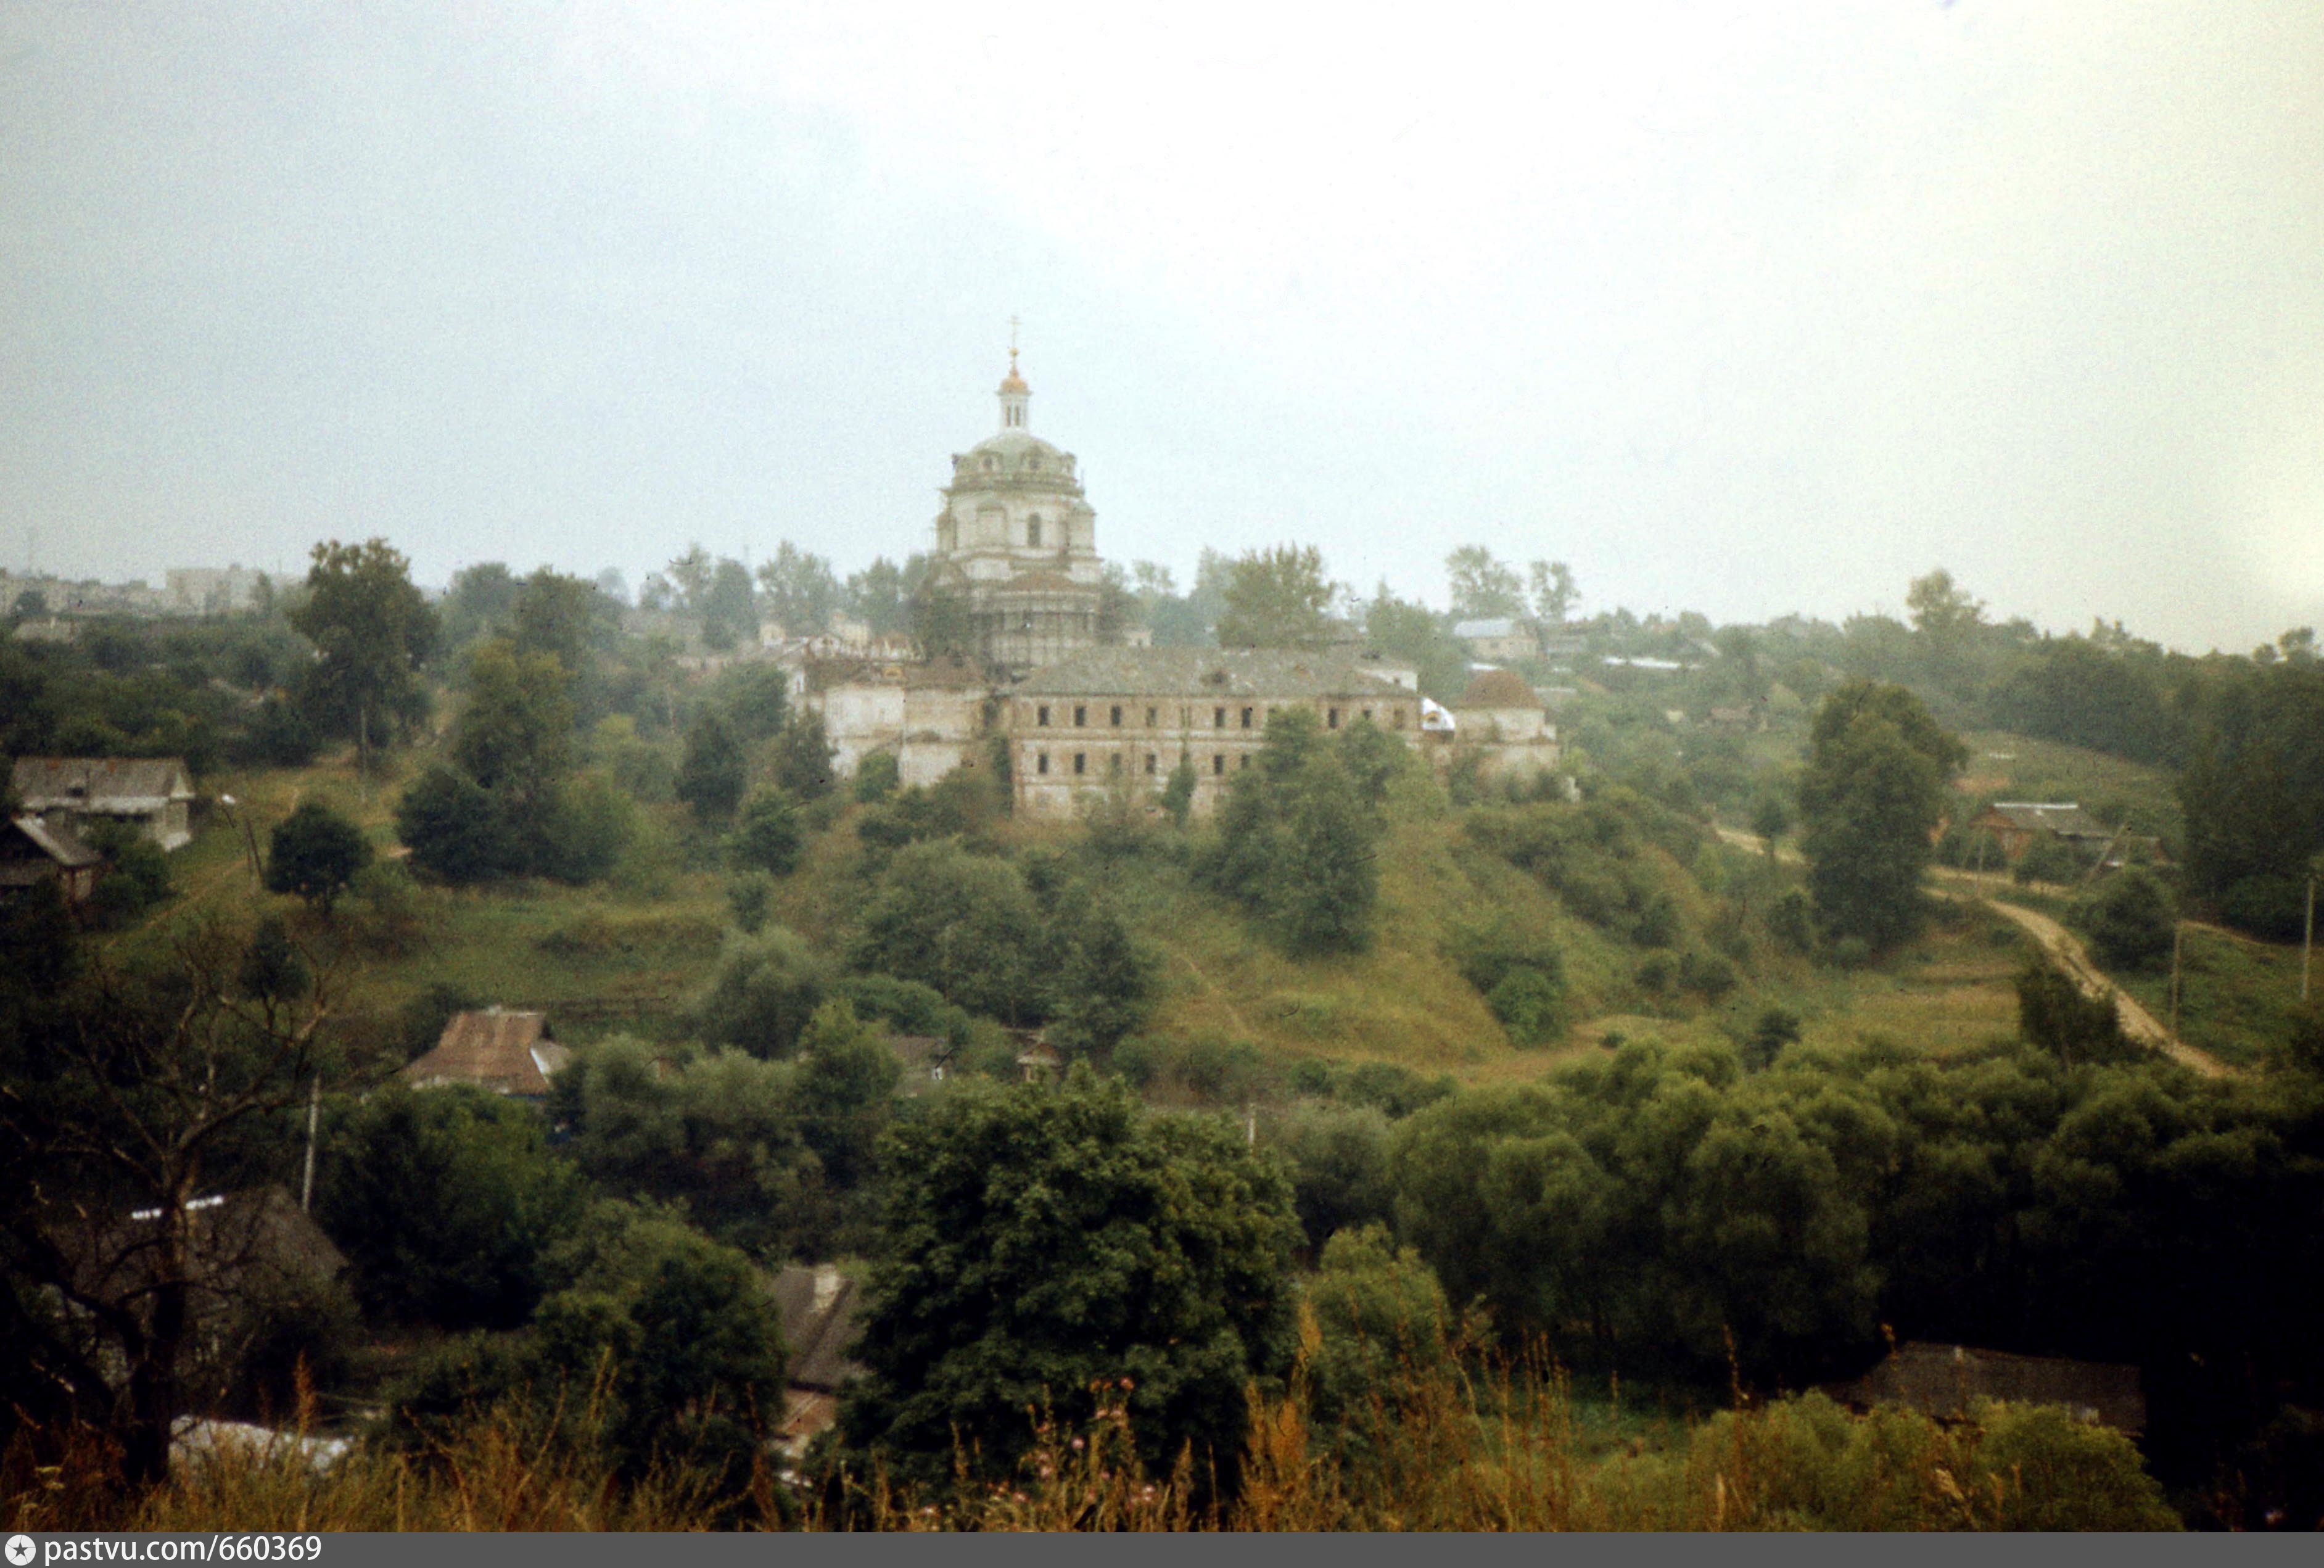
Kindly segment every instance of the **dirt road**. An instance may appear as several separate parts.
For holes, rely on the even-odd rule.
[[[2026,931],[2088,996],[2112,998],[2123,1032],[2134,1041],[2160,1051],[2201,1075],[2216,1077],[2234,1075],[2235,1070],[2206,1052],[2174,1037],[2135,1000],[2092,963],[2080,941],[2051,917],[1978,890],[1978,885],[1995,885],[2001,879],[1934,868],[1956,887],[1941,890],[1941,897],[1975,899]],[[1762,853],[1766,846],[1757,835],[1722,826],[1717,830],[1722,841]],[[1802,857],[1789,846],[1778,845],[1776,858],[1787,863],[1799,863]]]

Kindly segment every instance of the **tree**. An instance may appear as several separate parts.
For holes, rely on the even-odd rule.
[[[713,558],[699,542],[691,542],[685,553],[668,563],[666,569],[668,581],[672,585],[685,611],[698,616],[704,612],[715,570]]]
[[[738,1496],[752,1483],[769,1440],[782,1424],[787,1355],[778,1307],[760,1271],[742,1252],[702,1235],[674,1214],[624,1204],[602,1204],[583,1234],[583,1259],[576,1283],[543,1300],[533,1318],[542,1373],[571,1401],[586,1401],[593,1388],[604,1395],[603,1428],[617,1473],[634,1481],[657,1472],[687,1474],[718,1499]]]
[[[875,636],[891,635],[906,631],[910,617],[903,570],[884,557],[877,557],[865,569],[849,576],[844,584],[844,601],[850,613],[862,621]]]
[[[1956,585],[1949,571],[1939,569],[1911,582],[1905,597],[1913,627],[1933,644],[1956,648],[1962,638],[1983,624],[1984,604]]]
[[[1110,1405],[1124,1406],[1146,1462],[1165,1471],[1189,1448],[1196,1476],[1216,1473],[1231,1493],[1244,1426],[1246,1386],[1278,1376],[1291,1360],[1292,1304],[1286,1266],[1296,1229],[1282,1177],[1219,1120],[1144,1112],[1119,1081],[1101,1084],[1079,1068],[1055,1090],[967,1084],[896,1128],[887,1145],[882,1231],[858,1355],[869,1374],[845,1396],[841,1425],[848,1449],[910,1481],[939,1485],[952,1476],[955,1453],[980,1477],[1006,1476],[1045,1412],[1071,1431]]]
[[[805,837],[792,800],[779,789],[761,789],[752,792],[741,806],[730,843],[730,853],[737,866],[762,871],[776,876],[787,875],[798,865]]]
[[[866,1180],[873,1170],[877,1140],[890,1121],[902,1067],[877,1029],[858,1019],[850,1003],[842,998],[823,1004],[801,1035],[795,1094],[802,1133],[834,1183],[850,1186]]]
[[[373,859],[372,847],[356,824],[317,800],[302,802],[271,835],[265,886],[272,892],[300,895],[327,918],[336,899]]]
[[[501,796],[514,816],[523,816],[541,802],[570,766],[574,709],[569,695],[570,677],[565,666],[551,652],[521,653],[508,641],[495,638],[480,644],[470,659],[467,701],[454,726],[449,749],[454,762],[482,787]]]
[[[1394,1428],[1454,1367],[1450,1341],[1458,1326],[1440,1283],[1416,1250],[1396,1246],[1386,1226],[1376,1222],[1334,1233],[1323,1246],[1318,1268],[1304,1292],[1318,1332],[1307,1368],[1315,1419],[1328,1429],[1338,1426],[1341,1443],[1364,1447],[1390,1438]]]
[[[1093,899],[1074,901],[1078,906],[1060,919],[1065,954],[1056,1014],[1059,1035],[1066,1043],[1083,1048],[1108,1049],[1143,1027],[1151,1015],[1159,984],[1159,963],[1143,943],[1135,938],[1109,903]]]
[[[693,1021],[701,1037],[715,1045],[732,1046],[762,1059],[776,1060],[791,1056],[803,1031],[828,992],[829,980],[825,965],[794,932],[771,926],[754,936],[734,935],[728,938],[711,984],[693,1008]]]
[[[810,708],[794,716],[777,738],[770,762],[770,771],[775,785],[802,800],[815,800],[831,792],[837,779],[833,765],[835,751],[829,739],[821,712]]]
[[[1497,560],[1485,546],[1471,545],[1456,548],[1444,558],[1454,615],[1463,618],[1523,618],[1526,613],[1523,582],[1515,569]]]
[[[1337,748],[1324,745],[1315,715],[1304,709],[1280,709],[1268,717],[1259,767],[1240,772],[1230,784],[1219,817],[1218,839],[1198,860],[1198,873],[1213,889],[1236,899],[1268,926],[1287,950],[1304,955],[1360,951],[1369,945],[1378,887],[1377,840],[1380,825],[1363,807]]]
[[[1566,563],[1536,560],[1529,564],[1528,574],[1535,611],[1540,619],[1553,624],[1562,624],[1580,597],[1573,574]]]
[[[1960,741],[1940,728],[1917,698],[1902,687],[1858,679],[1837,689],[1821,705],[1812,727],[1809,759],[1799,786],[1800,844],[1810,863],[1809,881],[1820,920],[1834,936],[1857,936],[1874,948],[1888,946],[1917,931],[1922,916],[1920,879],[1932,855],[1932,838],[1945,807],[1945,781],[1967,759]]]
[[[582,1188],[571,1166],[548,1145],[546,1124],[536,1108],[479,1089],[455,1085],[420,1090],[395,1086],[376,1092],[345,1113],[327,1139],[318,1193],[320,1219],[348,1259],[365,1310],[393,1321],[454,1329],[514,1326],[524,1320],[553,1280],[549,1254],[571,1233],[582,1213]]]
[[[881,751],[866,754],[859,761],[853,790],[853,798],[861,804],[877,805],[895,792],[899,781],[899,769],[897,756],[893,752]]]
[[[1016,1025],[1032,1023],[1047,1014],[1052,985],[1044,915],[1016,867],[1004,861],[970,854],[953,842],[914,843],[896,853],[870,898],[849,955],[850,966],[859,972],[887,974],[927,984],[954,1004]]]
[[[314,546],[305,599],[289,613],[292,626],[316,646],[317,660],[305,693],[318,723],[355,738],[366,777],[374,733],[391,735],[425,715],[428,701],[418,674],[436,651],[438,636],[438,618],[409,576],[409,560],[379,538],[359,546],[330,541]]]
[[[677,797],[690,807],[697,820],[706,825],[730,820],[742,796],[747,783],[747,760],[727,721],[716,710],[706,708],[696,719],[687,733],[676,787]]]
[[[509,623],[520,586],[505,563],[485,561],[456,572],[443,600],[439,614],[442,647],[455,651],[484,637],[503,632]]]
[[[1414,666],[1421,693],[1446,704],[1458,699],[1469,679],[1467,650],[1451,637],[1442,617],[1421,604],[1397,599],[1383,578],[1365,613],[1365,635],[1375,650]]]
[[[1196,775],[1189,752],[1183,751],[1167,779],[1160,798],[1160,804],[1176,826],[1183,831],[1187,825],[1197,784]]]
[[[439,762],[431,765],[405,790],[397,806],[395,822],[398,838],[410,849],[411,861],[420,871],[448,883],[467,884],[511,874],[521,869],[521,859],[499,798],[458,770]]]
[[[1244,554],[1228,568],[1222,592],[1223,605],[1217,630],[1220,646],[1233,648],[1303,648],[1321,646],[1329,641],[1332,627],[1326,612],[1333,593],[1316,548],[1285,545]]]
[[[701,612],[705,644],[715,650],[730,649],[743,641],[755,641],[759,632],[759,618],[749,570],[737,561],[722,557],[715,564]]]
[[[783,540],[773,558],[760,564],[758,580],[766,598],[768,613],[792,638],[816,635],[828,630],[830,618],[840,599],[840,586],[828,560]]]
[[[320,970],[295,995],[244,988],[244,945],[211,923],[178,936],[167,960],[152,972],[130,972],[78,953],[36,905],[11,912],[0,947],[0,1328],[9,1345],[4,1379],[64,1419],[103,1427],[120,1442],[125,1475],[140,1483],[161,1480],[200,1342],[219,1325],[215,1305],[241,1299],[259,1239],[206,1219],[197,1201],[277,1181],[288,1174],[281,1128],[287,1111],[306,1099],[323,1058],[321,1030],[337,1004],[330,973]]]
[[[2102,963],[2135,970],[2157,968],[2165,962],[2172,947],[2177,918],[2176,905],[2169,891],[2153,872],[2134,865],[2112,873],[2075,907],[2078,923],[2090,935]]]

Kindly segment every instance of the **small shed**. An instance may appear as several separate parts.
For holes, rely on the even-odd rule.
[[[61,816],[54,825],[30,816],[13,818],[0,834],[0,895],[11,894],[46,881],[56,881],[66,906],[77,907],[88,899],[102,869],[103,857],[78,839]]]
[[[553,1038],[546,1015],[539,1011],[494,1009],[458,1013],[448,1022],[437,1046],[402,1069],[403,1079],[415,1089],[465,1084],[520,1098],[538,1100],[547,1097],[552,1077],[570,1062],[570,1051]]]
[[[60,816],[76,827],[83,818],[102,817],[138,824],[167,852],[190,842],[190,805],[197,798],[187,766],[180,759],[78,758],[27,757],[14,762],[12,787],[21,811],[52,822]]]
[[[1978,1398],[2063,1406],[2079,1420],[2107,1426],[2135,1437],[2144,1429],[2145,1406],[2137,1366],[2022,1355],[1938,1342],[1907,1342],[1860,1378],[1825,1388],[1835,1400],[1859,1409],[1885,1404],[1912,1409],[1942,1421],[1965,1419]]]
[[[890,1034],[884,1041],[902,1070],[895,1093],[901,1097],[917,1097],[946,1080],[954,1049],[951,1040],[944,1037]]]
[[[1015,1060],[1023,1073],[1025,1082],[1031,1084],[1046,1082],[1061,1072],[1065,1065],[1064,1056],[1043,1038],[1036,1034],[1029,1040],[1025,1048]]]

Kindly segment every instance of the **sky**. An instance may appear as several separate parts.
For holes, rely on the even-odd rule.
[[[1315,543],[1337,578],[1445,603],[1443,557],[1459,543],[1572,565],[1587,612],[1700,610],[1720,623],[1901,611],[1910,578],[1942,566],[1996,614],[2070,632],[2102,618],[2179,648],[2242,650],[2324,616],[2324,13],[2316,3],[1443,5],[551,4],[209,4],[200,0],[8,0],[0,5],[0,565],[115,579],[227,561],[297,572],[315,540],[385,535],[430,583],[479,560],[641,576],[691,543],[758,561],[788,538],[850,568],[927,548],[950,457],[991,432],[1013,316],[1037,431],[1078,455],[1107,559],[1160,561],[1187,582],[1199,549]]]

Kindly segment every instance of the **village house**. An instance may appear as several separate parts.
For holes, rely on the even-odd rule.
[[[2020,1355],[1945,1343],[1908,1341],[1859,1379],[1827,1386],[1824,1391],[1837,1401],[1863,1411],[1882,1405],[1908,1408],[1943,1422],[1967,1419],[1978,1399],[2060,1405],[2081,1421],[2107,1426],[2135,1438],[2144,1429],[2146,1410],[2137,1366]]]
[[[78,907],[91,895],[103,866],[103,857],[78,839],[61,815],[53,824],[27,815],[12,819],[0,834],[0,896],[8,896],[47,881],[54,881],[67,907]]]
[[[179,759],[18,758],[11,781],[20,812],[52,822],[61,817],[78,835],[93,817],[138,825],[165,851],[174,851],[190,841],[190,806],[197,798],[187,766]]]
[[[448,1021],[437,1046],[401,1070],[404,1081],[416,1089],[466,1084],[519,1099],[546,1100],[552,1078],[570,1062],[570,1051],[554,1039],[543,1012],[494,1009],[457,1013]]]
[[[1483,618],[1461,621],[1454,625],[1452,635],[1467,645],[1476,659],[1493,662],[1521,660],[1536,657],[1540,647],[1531,627],[1526,622],[1513,618]]]
[[[804,666],[804,704],[822,716],[834,752],[834,770],[840,778],[853,778],[865,757],[882,751],[897,758],[899,781],[907,785],[929,785],[961,765],[984,731],[986,706],[991,688],[982,670],[966,659],[954,656],[928,661],[882,661],[864,659],[809,659]]]
[[[1556,770],[1561,754],[1556,728],[1546,702],[1528,684],[1508,669],[1479,669],[1451,712],[1454,725],[1449,733],[1431,735],[1430,752],[1445,766],[1465,753],[1478,756],[1483,777],[1526,779]]]
[[[1029,817],[1070,818],[1079,801],[1102,798],[1112,789],[1148,798],[1158,793],[1183,756],[1191,763],[1196,783],[1192,807],[1198,816],[1212,812],[1230,779],[1255,763],[1270,715],[1293,707],[1313,712],[1321,729],[1335,733],[1365,719],[1411,744],[1418,741],[1421,698],[1389,673],[1397,668],[1341,654],[1272,650],[1173,648],[1093,649],[1033,673],[1009,693],[1008,727],[1016,809]]]
[[[2055,839],[2082,851],[2092,864],[2117,836],[2117,831],[2083,810],[2077,803],[1996,802],[1972,820],[1969,827],[1993,836],[2006,862],[2016,863],[2038,840]]]
[[[777,1444],[788,1458],[798,1460],[816,1435],[833,1425],[837,1416],[837,1397],[844,1384],[864,1370],[851,1356],[862,1325],[864,1300],[856,1282],[828,1263],[785,1268],[773,1279],[772,1289],[788,1352],[785,1408]]]

